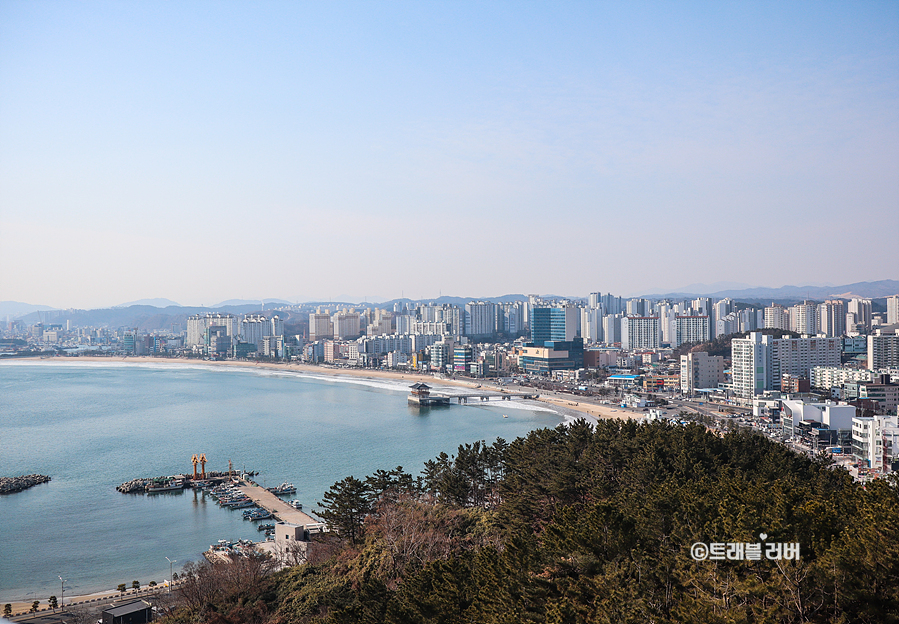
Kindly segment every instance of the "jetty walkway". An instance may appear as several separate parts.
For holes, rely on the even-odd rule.
[[[508,392],[504,391],[500,392],[487,390],[487,391],[457,393],[451,392],[445,392],[433,393],[429,396],[436,397],[446,398],[450,400],[455,400],[459,403],[467,403],[469,399],[478,399],[481,401],[509,401],[513,399],[535,399],[539,397],[539,393],[529,392]]]
[[[320,525],[320,522],[302,511],[294,508],[271,492],[260,486],[248,483],[242,480],[238,489],[248,496],[256,505],[269,511],[280,521],[300,525]]]

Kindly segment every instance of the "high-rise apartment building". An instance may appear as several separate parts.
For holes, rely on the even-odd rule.
[[[617,344],[621,343],[621,330],[622,318],[620,314],[608,314],[602,318],[603,336],[603,340],[605,344]]]
[[[661,330],[659,317],[655,316],[627,316],[622,319],[622,327],[621,332],[622,336],[622,347],[627,350],[646,349],[658,349],[660,344],[660,338]]]
[[[464,319],[465,335],[475,337],[486,337],[495,336],[497,329],[497,313],[496,304],[491,302],[477,301],[472,301],[465,305]]]
[[[238,334],[237,318],[232,314],[210,313],[189,316],[187,320],[187,335],[186,346],[192,347],[206,344],[207,340],[207,332],[210,327],[224,328],[224,335],[234,339]]]
[[[840,300],[828,300],[818,306],[818,321],[819,331],[826,336],[831,337],[839,337],[845,334],[845,317],[846,313],[845,309],[844,302]]]
[[[842,343],[840,339],[815,337],[803,338],[777,338],[752,331],[748,337],[732,340],[732,367],[733,387],[736,395],[745,398],[751,398],[770,390],[779,390],[783,373],[809,378],[812,369],[816,366],[839,366]]]
[[[339,340],[354,339],[360,336],[361,332],[361,321],[359,313],[352,311],[340,310],[331,317],[331,323],[334,339]]]
[[[790,311],[790,317],[791,329],[801,335],[815,336],[818,332],[818,324],[817,305],[809,301],[804,302],[793,306]]]
[[[651,304],[648,300],[641,298],[634,298],[628,300],[626,303],[626,309],[627,315],[640,316],[649,316]]]
[[[899,324],[899,295],[895,295],[887,298],[887,324]]]
[[[326,310],[324,311],[320,310],[309,314],[309,340],[314,341],[333,338],[333,326],[330,313]]]
[[[675,316],[674,326],[675,330],[672,346],[676,348],[685,343],[696,342],[705,342],[710,340],[710,318],[706,315],[695,314],[682,316],[680,315]]]
[[[581,328],[580,333],[585,342],[594,343],[602,342],[603,338],[603,328],[602,324],[603,316],[601,307],[596,308],[581,308]]]
[[[849,302],[847,308],[847,313],[854,316],[854,323],[864,325],[865,330],[870,330],[872,319],[872,303],[871,299],[853,298]]]
[[[899,367],[899,335],[895,334],[885,334],[878,331],[873,335],[867,337],[868,344],[867,355],[867,368],[873,370],[878,370],[884,368]]]
[[[772,303],[772,305],[764,308],[764,329],[790,329],[789,313],[784,307],[779,304]]]

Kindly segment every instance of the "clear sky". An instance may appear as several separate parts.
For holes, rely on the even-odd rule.
[[[499,295],[508,293],[625,294],[721,281],[770,286],[899,278],[899,3],[895,2],[573,2],[5,2],[0,3],[0,299],[65,307],[100,307],[153,296],[206,306],[228,298],[326,299],[343,295],[372,298]]]

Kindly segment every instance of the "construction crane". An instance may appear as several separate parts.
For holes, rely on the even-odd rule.
[[[195,454],[194,453],[191,459],[191,463],[193,464],[193,480],[197,480],[198,478],[197,470],[197,466],[200,461],[197,455]]]

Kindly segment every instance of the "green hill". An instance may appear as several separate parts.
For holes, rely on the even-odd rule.
[[[461,446],[455,456],[440,455],[415,478],[399,468],[359,480],[349,477],[335,484],[323,500],[323,512],[340,531],[315,544],[312,561],[267,577],[205,564],[186,570],[188,605],[168,622],[348,623],[665,622],[895,622],[899,611],[899,500],[896,479],[875,481],[862,488],[843,470],[798,454],[761,436],[742,431],[720,437],[697,425],[603,421],[594,428],[581,420],[568,427],[540,430],[512,442]],[[690,553],[694,543],[799,543],[799,560],[695,560]]]

